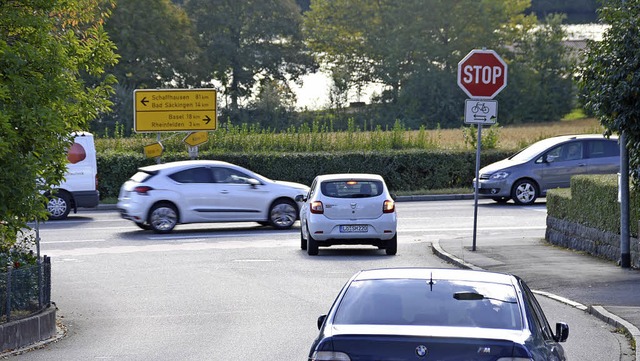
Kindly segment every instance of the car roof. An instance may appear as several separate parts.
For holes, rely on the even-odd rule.
[[[547,138],[539,141],[541,142],[558,143],[565,141],[577,139],[607,139],[607,137],[602,134],[576,134],[574,135],[564,135]],[[618,137],[612,134],[609,138],[617,141]]]
[[[466,281],[485,282],[508,285],[512,285],[516,283],[517,277],[510,274],[486,271],[478,270],[456,269],[434,268],[410,267],[401,267],[399,268],[386,268],[362,270],[353,277],[353,281],[389,279],[413,279]]]
[[[159,164],[141,167],[139,169],[146,172],[151,172],[177,168],[183,168],[197,166],[234,166],[231,164],[223,161],[209,160],[188,160],[184,161],[178,161]]]
[[[383,177],[377,174],[359,173],[339,173],[335,174],[325,174],[317,176],[317,180],[322,182],[324,181],[347,180],[355,179],[366,180],[375,180],[384,181]]]

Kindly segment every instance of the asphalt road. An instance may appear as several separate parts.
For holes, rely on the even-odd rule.
[[[327,311],[341,287],[358,270],[367,268],[408,266],[453,267],[431,254],[431,240],[468,236],[473,228],[473,201],[451,201],[447,202],[414,202],[398,204],[400,225],[398,255],[391,257],[372,247],[338,247],[320,250],[319,257],[310,257],[299,248],[299,229],[279,231],[249,223],[180,226],[171,235],[159,235],[142,231],[112,211],[81,212],[65,221],[51,222],[40,226],[42,253],[52,257],[53,277],[53,299],[59,309],[58,314],[66,330],[66,337],[53,344],[11,358],[19,360],[305,360],[313,338],[317,335],[316,318]],[[541,297],[541,302],[551,323],[564,320],[570,324],[571,334],[565,347],[572,360],[618,360],[629,343],[610,326],[576,309]],[[479,241],[492,235],[544,234],[545,205],[541,204],[532,207],[500,206],[484,206],[478,223]]]

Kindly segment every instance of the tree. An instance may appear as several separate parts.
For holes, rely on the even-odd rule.
[[[580,80],[581,96],[585,106],[597,116],[606,128],[608,134],[625,132],[627,140],[627,147],[632,171],[636,180],[639,176],[640,154],[640,0],[604,0],[598,12],[600,21],[611,26],[604,33],[602,41],[588,41],[587,46],[585,60],[580,69]]]
[[[66,170],[66,149],[71,143],[70,132],[86,128],[88,122],[102,112],[106,112],[110,104],[108,100],[115,78],[104,73],[104,67],[114,65],[117,60],[112,43],[103,28],[102,22],[108,15],[113,4],[111,0],[76,0],[60,1],[40,0],[0,1],[0,170],[0,252],[7,252],[15,241],[17,232],[26,227],[27,222],[46,219],[44,191],[51,185],[60,184]],[[91,86],[83,82],[83,74],[97,80]]]
[[[544,22],[532,30],[525,32],[506,55],[511,61],[509,72],[509,83],[503,94],[498,95],[502,113],[501,124],[507,124],[558,120],[571,111],[574,106],[575,99],[574,80],[575,62],[572,58],[569,49],[563,44],[566,34],[561,25],[565,15],[556,14],[547,16]]]
[[[198,63],[201,68],[209,71],[208,77],[202,81],[220,83],[224,89],[224,94],[231,98],[230,110],[233,114],[238,111],[240,99],[249,99],[254,92],[256,83],[265,78],[283,83],[292,80],[297,80],[302,75],[315,70],[315,65],[305,46],[301,30],[301,11],[294,0],[274,0],[270,1],[250,0],[189,0],[184,3],[188,13],[195,25],[197,34],[203,54]]]
[[[459,121],[450,107],[455,103],[462,104],[462,93],[456,90],[455,77],[459,60],[472,49],[486,47],[502,52],[506,44],[512,44],[518,35],[534,26],[536,19],[532,16],[525,16],[524,11],[529,5],[529,0],[484,0],[480,1],[410,0],[401,1],[385,0],[374,1],[364,0],[317,0],[311,3],[311,10],[305,14],[305,29],[311,49],[321,56],[320,60],[330,68],[343,71],[348,68],[351,76],[340,79],[351,79],[351,88],[356,89],[369,82],[384,84],[385,90],[377,100],[389,104],[400,103],[392,113],[398,114],[402,112],[409,117],[428,117],[436,121]]]
[[[202,76],[194,62],[199,53],[190,20],[182,7],[174,4],[169,0],[119,0],[113,14],[105,21],[105,28],[118,49],[121,60],[112,71],[118,80],[115,94],[112,99],[114,104],[114,112],[102,116],[99,123],[93,125],[95,130],[114,127],[117,122],[123,125],[127,136],[133,127],[133,113],[132,94],[135,89],[186,87],[200,85],[199,80]]]

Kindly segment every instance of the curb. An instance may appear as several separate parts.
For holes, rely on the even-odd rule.
[[[603,307],[598,305],[587,306],[560,296],[550,293],[542,291],[532,290],[535,294],[539,294],[583,311],[596,317],[606,323],[614,327],[624,329],[635,345],[635,360],[640,361],[640,349],[637,342],[640,338],[640,330],[632,324],[613,314],[608,311]],[[440,246],[439,241],[431,242],[433,254],[446,261],[460,268],[475,270],[485,270],[482,268],[478,267],[459,258],[454,255],[448,253]]]

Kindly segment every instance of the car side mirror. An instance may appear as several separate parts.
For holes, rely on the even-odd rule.
[[[306,201],[306,197],[303,195],[296,195],[294,199],[297,202],[304,202]]]
[[[322,315],[318,317],[317,322],[317,326],[319,330],[320,330],[327,316],[328,315]]]
[[[257,180],[252,178],[247,178],[249,179],[246,179],[247,184],[248,184],[255,188],[256,186],[261,184],[260,181]]]
[[[554,336],[554,340],[557,342],[564,342],[567,340],[569,333],[569,327],[566,323],[562,322],[558,322],[557,324],[556,322],[556,332]]]

